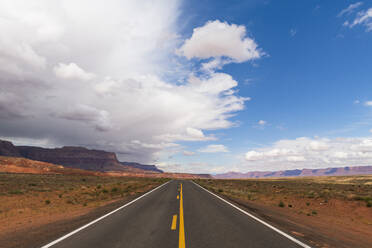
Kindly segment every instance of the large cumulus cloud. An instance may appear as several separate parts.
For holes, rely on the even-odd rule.
[[[187,64],[182,64],[174,52],[183,44],[177,29],[180,1],[169,0],[151,1],[108,1],[90,0],[80,1],[34,0],[5,0],[0,2],[0,97],[0,137],[14,140],[19,144],[33,144],[49,146],[70,145],[79,145],[116,151],[123,160],[150,162],[161,158],[162,154],[175,152],[181,149],[177,141],[194,141],[215,140],[214,135],[205,135],[205,130],[228,128],[234,125],[229,119],[233,113],[244,108],[244,102],[249,99],[238,95],[234,89],[238,83],[228,74],[214,71],[215,66],[210,66],[207,72],[194,74]],[[222,55],[236,62],[240,62],[258,58],[260,54],[254,41],[245,37],[245,27],[222,23],[216,24],[225,26],[240,45],[242,55],[228,47],[221,47],[217,52],[206,56],[218,59]],[[196,30],[194,35],[202,45],[206,44]],[[218,35],[218,26],[207,33]],[[169,78],[182,78],[177,83]]]

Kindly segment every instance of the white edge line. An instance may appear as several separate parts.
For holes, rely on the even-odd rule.
[[[41,247],[42,248],[48,248],[58,243],[67,238],[84,229],[96,223],[101,220],[118,211],[128,206],[142,198],[156,190],[174,180],[171,180],[155,188],[148,192],[118,208],[102,216],[83,226],[59,238]]]
[[[253,215],[242,209],[238,207],[219,196],[211,192],[193,181],[192,181],[194,184],[211,194],[228,204],[241,212],[245,214],[264,225],[268,227],[287,238],[296,243],[304,248],[311,248],[311,247],[298,240],[284,232],[269,224]]]

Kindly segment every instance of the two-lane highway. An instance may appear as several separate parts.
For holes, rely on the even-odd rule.
[[[248,247],[256,248],[271,247],[286,248],[309,247],[266,224],[254,219],[238,209],[190,181],[175,180],[163,185],[130,204],[80,229],[42,247],[45,248],[92,248],[117,248],[121,247],[134,248],[156,247],[163,248],[213,248]]]

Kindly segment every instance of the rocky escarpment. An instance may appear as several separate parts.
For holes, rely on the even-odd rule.
[[[63,165],[67,167],[83,169],[87,170],[100,171],[130,171],[131,169],[120,164],[116,157],[115,153],[98,150],[92,150],[82,147],[76,147],[68,146],[60,148],[56,148],[52,149],[36,147],[26,146],[17,146],[18,149],[21,156],[29,159],[51,163]]]
[[[106,171],[134,172],[143,173],[143,170],[138,169],[120,164],[115,153],[98,150],[92,150],[82,147],[78,147],[68,146],[60,148],[45,148],[30,146],[14,146],[10,141],[0,141],[0,156],[21,157],[33,160],[62,165],[66,167],[103,172]]]
[[[0,140],[0,155],[4,156],[15,157],[21,157],[21,156],[16,146],[14,146],[11,142],[2,140]]]

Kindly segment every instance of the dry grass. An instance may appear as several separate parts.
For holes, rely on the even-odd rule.
[[[366,206],[372,202],[372,176],[346,176],[344,177],[319,177],[297,178],[259,179],[233,180],[195,180],[199,183],[211,190],[222,194],[228,196],[251,201],[257,201],[261,200],[279,202],[280,200],[288,202],[289,199],[297,199],[322,201],[325,203],[332,199],[336,199],[348,201],[364,201]]]
[[[368,247],[368,242],[372,242],[372,176],[342,176],[340,177],[320,177],[298,178],[257,179],[235,180],[194,180],[199,184],[212,191],[239,203],[249,208],[252,207],[270,220],[281,220],[276,224],[284,226],[289,223],[301,223],[306,227],[315,230],[316,234],[326,240],[320,244],[314,237],[314,233],[308,235],[312,241],[314,246],[325,247],[334,247],[326,243],[339,240],[338,247],[347,247],[351,244],[361,247]],[[295,230],[291,229],[287,231],[295,233]],[[306,234],[300,234],[306,236]]]
[[[120,199],[127,198],[149,190],[167,181],[169,179],[164,179],[116,177],[107,177],[72,175],[46,175],[24,174],[8,174],[0,173],[0,221],[2,224],[0,228],[2,235],[32,226],[38,226],[59,220],[78,216],[86,213],[93,209]]]

